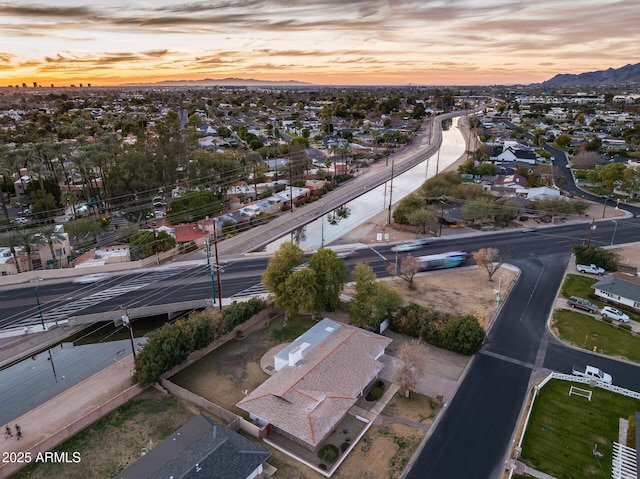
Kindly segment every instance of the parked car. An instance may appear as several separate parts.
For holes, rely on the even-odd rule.
[[[576,366],[574,365],[572,369],[572,374],[583,377],[597,379],[595,380],[601,381],[608,384],[612,384],[612,376],[596,367],[588,365],[584,367]]]
[[[605,269],[601,268],[594,264],[586,265],[581,264],[577,264],[576,267],[579,272],[601,275],[605,274]]]
[[[599,312],[599,308],[588,300],[574,296],[572,296],[566,301],[572,308],[576,308],[581,309],[587,311],[591,313],[595,313]]]
[[[628,315],[610,306],[604,306],[600,312],[603,317],[606,317],[625,323],[629,322],[630,319]]]

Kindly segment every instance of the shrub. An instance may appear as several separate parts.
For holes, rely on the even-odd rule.
[[[342,443],[340,448],[342,452],[345,452],[348,448],[350,445],[351,444],[347,442],[343,442],[345,443]]]
[[[632,326],[628,324],[622,323],[618,325],[618,327],[625,330],[630,331],[632,330]]]
[[[317,454],[320,459],[330,464],[334,462],[339,456],[339,450],[335,445],[331,444],[326,444],[319,450]]]
[[[191,352],[205,347],[213,340],[218,338],[231,330],[236,326],[246,321],[266,307],[266,302],[259,298],[253,298],[247,302],[239,303],[234,301],[221,315],[217,312],[201,312],[193,313],[186,318],[172,323],[167,323],[148,335],[148,340],[140,352],[136,355],[135,364],[138,384],[143,387],[149,386],[158,380],[161,374],[184,362]]]
[[[613,319],[605,316],[604,316],[600,319],[605,322],[611,324],[613,323]]]

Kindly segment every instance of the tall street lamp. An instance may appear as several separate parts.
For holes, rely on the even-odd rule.
[[[44,322],[43,315],[39,298],[38,289],[40,282],[44,279],[40,278],[36,278],[35,294],[37,305],[38,312],[40,321],[42,325],[43,331],[46,331],[46,327]]]
[[[612,220],[612,221],[614,224],[614,228],[612,236],[610,245],[613,246],[614,242],[614,240],[617,228],[617,222],[616,220]]]
[[[127,326],[130,332],[130,338],[134,361],[135,363],[136,355],[134,343],[134,337],[131,323],[128,311],[127,309],[123,307],[124,313],[121,318],[124,325]]]

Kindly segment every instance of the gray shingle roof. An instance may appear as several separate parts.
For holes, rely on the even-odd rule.
[[[270,452],[210,418],[200,414],[115,477],[113,479],[167,479],[171,477],[178,479],[199,479],[203,477],[221,479],[245,479],[261,464],[269,458]]]
[[[631,300],[640,302],[640,282],[637,278],[619,273],[614,273],[614,274],[606,276],[592,286],[596,289],[626,298]]]

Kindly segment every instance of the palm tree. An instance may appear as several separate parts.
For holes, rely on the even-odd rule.
[[[7,204],[7,202],[10,198],[10,187],[7,189],[7,183],[12,183],[13,166],[8,155],[7,149],[5,145],[0,145],[0,175],[2,175],[3,186],[0,194],[4,214],[7,220],[9,220],[9,214]],[[5,191],[6,189],[6,199],[5,196]]]
[[[23,245],[20,233],[18,230],[10,230],[0,235],[0,242],[4,245],[8,246],[13,257],[16,265],[17,274],[21,274],[20,261],[16,249],[18,247]]]
[[[47,225],[38,229],[36,234],[42,237],[44,243],[48,244],[50,251],[52,260],[54,261],[54,266],[56,263],[55,258],[56,258],[54,250],[54,243],[59,244],[63,243],[66,238],[65,234],[59,231],[59,227],[56,225]]]
[[[30,229],[18,229],[20,230],[15,230],[19,240],[20,244],[24,250],[27,255],[28,263],[28,267],[29,271],[33,270],[33,246],[40,244],[43,244],[44,240],[42,236],[40,236],[36,230]]]
[[[46,173],[46,169],[45,160],[39,155],[40,148],[32,148],[29,163],[29,173],[38,179],[43,198],[44,210],[44,219],[50,216],[50,210],[47,197],[47,193],[44,182]]]

